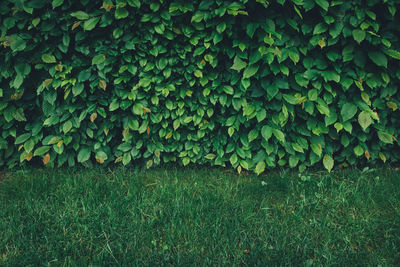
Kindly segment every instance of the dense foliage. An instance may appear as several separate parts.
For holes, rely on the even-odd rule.
[[[219,165],[231,165],[240,172],[242,168],[263,172],[266,167],[285,166],[304,168],[321,163],[330,171],[335,164],[363,164],[369,161],[397,162],[400,158],[397,137],[400,130],[399,100],[400,70],[400,12],[394,0],[337,1],[317,0],[196,0],[192,1],[136,0],[107,0],[103,2],[84,0],[5,0],[0,7],[0,159],[0,165],[12,167],[31,161],[58,166],[97,162],[101,164],[121,162],[125,165],[144,160],[148,166],[162,162],[177,161],[185,165],[192,163]]]

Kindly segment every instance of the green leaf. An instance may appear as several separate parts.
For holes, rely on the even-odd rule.
[[[18,144],[16,145],[23,143],[28,140],[31,136],[31,134],[30,133],[26,133],[24,134],[23,134],[17,137],[14,144]]]
[[[182,160],[183,165],[186,166],[190,163],[190,158],[188,157],[184,157]]]
[[[257,113],[256,118],[257,116],[257,121],[259,122],[263,121],[266,117],[266,110],[264,109],[260,109]]]
[[[258,136],[258,130],[254,129],[250,131],[248,135],[249,142],[251,142],[257,138]]]
[[[49,151],[51,147],[49,146],[42,146],[38,148],[34,151],[34,155],[32,156],[42,156]]]
[[[77,156],[78,162],[80,162],[81,163],[86,161],[89,160],[91,154],[91,150],[87,147],[82,147],[84,148],[81,148],[78,154],[78,158]]]
[[[223,89],[226,94],[232,95],[234,94],[234,90],[233,87],[225,85],[224,87],[223,85]]]
[[[356,156],[358,156],[358,157],[364,154],[364,149],[359,145],[357,145],[353,150]]]
[[[311,89],[313,90],[308,91],[308,99],[311,101],[316,101],[318,97],[318,91],[315,89]]]
[[[84,84],[80,83],[76,84],[75,85],[72,89],[73,95],[76,96],[80,94],[81,94],[84,89]]]
[[[396,59],[400,60],[400,52],[396,50],[390,49],[386,49],[388,50],[384,50],[384,53],[393,58]]]
[[[323,159],[323,164],[326,169],[327,169],[330,173],[333,168],[334,164],[334,162],[333,158],[329,155],[325,155]]]
[[[390,134],[386,132],[380,131],[378,131],[378,136],[381,141],[388,144],[393,144],[393,136]]]
[[[233,135],[235,130],[234,129],[233,127],[229,127],[228,130],[228,134],[231,138],[232,136]]]
[[[127,152],[129,153],[124,153],[123,157],[122,162],[124,166],[128,165],[131,161],[132,157],[131,159],[131,153]]]
[[[364,130],[366,130],[372,123],[373,122],[370,113],[366,111],[362,111],[359,115],[358,117],[358,121],[360,125],[363,129]]]
[[[266,166],[265,161],[262,161],[258,162],[256,166],[255,171],[257,175],[262,174],[260,173],[264,172]]]
[[[75,11],[77,12],[73,12],[72,11],[71,16],[76,18],[80,20],[85,20],[89,19],[89,15],[85,12],[81,11]]]
[[[46,63],[56,63],[56,59],[53,55],[49,54],[43,54],[42,57],[42,61]]]
[[[128,17],[129,13],[127,9],[123,8],[116,8],[115,13],[115,18],[118,19],[122,19]]]
[[[84,30],[89,31],[90,31],[95,28],[100,19],[100,17],[96,17],[89,19],[84,22],[83,26]]]
[[[63,124],[63,130],[64,134],[68,133],[71,129],[73,125],[72,126],[72,122],[73,121],[69,120]]]
[[[344,122],[348,120],[349,120],[354,117],[357,112],[357,106],[354,106],[356,105],[349,103],[345,103],[347,104],[344,104],[341,110],[341,113],[343,121]]]
[[[343,128],[343,125],[340,123],[338,122],[334,124],[334,126],[337,131],[338,134]]]
[[[313,35],[316,35],[321,34],[327,31],[328,28],[327,25],[323,22],[319,23],[315,26],[313,33]]]
[[[10,48],[15,52],[19,51],[23,51],[26,47],[26,41],[21,38],[17,35],[13,35],[10,37],[14,40],[13,41],[11,44]]]
[[[106,59],[105,55],[101,54],[96,55],[95,57],[93,57],[92,61],[92,65],[98,65],[103,63]]]
[[[276,129],[272,129],[272,131],[274,135],[280,142],[284,143],[285,141],[285,137],[284,133],[280,130]]]
[[[232,166],[236,164],[238,162],[238,158],[236,153],[235,153],[233,154],[232,154],[230,158],[230,162]]]
[[[204,157],[207,159],[212,160],[217,156],[215,154],[209,153],[211,154],[208,154]]]
[[[265,140],[267,141],[271,138],[272,134],[272,128],[270,126],[266,125],[262,127],[261,132],[262,135]]]
[[[297,103],[298,99],[298,98],[289,94],[284,94],[282,95],[286,102],[288,102],[290,104],[295,105],[299,103]]]
[[[296,167],[297,166],[299,161],[299,157],[296,155],[291,155],[289,158],[289,167],[292,168]]]
[[[376,65],[387,68],[387,59],[385,55],[383,53],[379,52],[369,52],[368,55],[369,57]]]
[[[364,30],[356,29],[354,30],[353,30],[352,34],[355,41],[360,44],[365,38],[366,36],[366,32]]]
[[[323,75],[324,75],[324,78],[328,81],[335,81],[337,83],[341,82],[340,81],[340,75],[334,71],[325,71]]]
[[[223,33],[225,31],[226,27],[226,23],[225,22],[221,22],[223,23],[218,24],[216,28],[217,32],[219,33]]]
[[[129,0],[127,1],[129,5],[133,7],[140,8],[141,5],[140,0]]]
[[[302,153],[304,153],[304,149],[298,144],[296,143],[292,143],[292,148],[296,151]]]
[[[63,4],[64,0],[53,0],[52,3],[52,8],[55,9],[57,7],[61,6]]]
[[[144,111],[143,110],[143,105],[139,103],[135,104],[132,108],[133,113],[136,115],[143,115]]]
[[[25,142],[24,147],[25,151],[28,153],[30,153],[33,149],[35,145],[34,141],[32,140],[34,139],[29,139],[29,140]]]
[[[259,68],[260,67],[255,65],[251,65],[249,66],[244,70],[243,77],[245,79],[249,78],[255,75],[257,72]]]
[[[311,144],[310,146],[313,152],[320,157],[322,154],[322,148],[320,144],[316,144],[312,143]]]
[[[27,120],[25,116],[24,112],[22,108],[19,108],[19,109],[15,111],[13,115],[14,119],[16,119],[18,121],[27,121]]]
[[[246,68],[247,64],[247,63],[243,61],[237,56],[236,55],[234,59],[234,63],[231,68],[232,69],[238,71],[242,70],[242,69]]]
[[[300,56],[298,52],[296,51],[291,50],[289,53],[289,55],[290,59],[295,63],[293,64],[297,64],[299,61],[300,60]]]
[[[328,11],[329,6],[329,2],[326,0],[315,0],[316,5],[317,4],[326,11]]]

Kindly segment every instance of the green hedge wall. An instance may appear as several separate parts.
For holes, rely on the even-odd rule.
[[[400,132],[399,98],[400,72],[400,18],[398,1],[390,0],[338,1],[316,0],[178,0],[108,0],[103,1],[75,0],[3,0],[0,6],[0,165],[10,167],[39,163],[51,166],[105,164],[120,162],[125,165],[143,163],[150,167],[155,164],[174,161],[187,165],[191,163],[230,166],[238,170],[247,169],[260,173],[266,169],[281,166],[297,167],[301,170],[319,163],[330,171],[335,166],[400,161],[399,144],[396,138]]]

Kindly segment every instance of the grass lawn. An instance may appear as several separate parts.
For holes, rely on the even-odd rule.
[[[27,266],[148,265],[235,265],[304,265],[308,266],[329,265],[374,265],[391,266],[400,264],[400,171],[388,168],[366,172],[350,170],[333,173],[316,173],[276,172],[257,177],[251,174],[238,175],[230,171],[214,168],[185,168],[165,167],[136,173],[129,169],[104,169],[82,170],[75,169],[22,171],[1,176],[0,187],[0,266]]]

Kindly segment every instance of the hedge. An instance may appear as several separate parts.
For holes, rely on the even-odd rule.
[[[362,165],[380,162],[398,162],[400,158],[398,137],[400,132],[399,98],[400,72],[400,18],[397,1],[391,0],[339,1],[315,0],[191,0],[115,0],[96,1],[82,0],[3,0],[0,9],[0,165],[9,168],[27,165],[65,166],[121,163],[151,165],[170,162],[231,166],[239,172],[244,169],[262,173],[265,169],[281,166],[303,169],[320,165],[331,171],[334,166]]]

